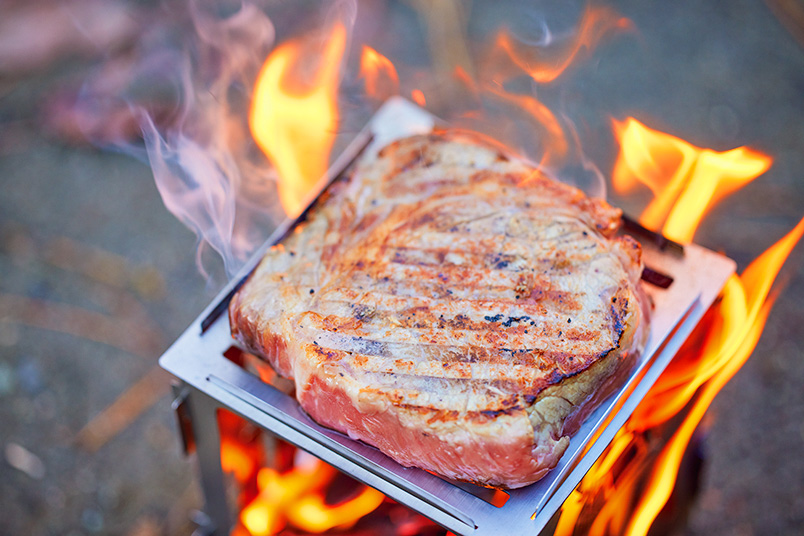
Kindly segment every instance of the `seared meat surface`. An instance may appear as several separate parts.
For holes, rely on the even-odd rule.
[[[615,237],[622,213],[603,201],[587,198],[581,191],[554,181],[474,133],[444,131],[403,139],[362,160],[350,177],[331,186],[301,225],[270,250],[229,306],[233,335],[250,350],[265,357],[283,376],[295,379],[298,402],[316,421],[376,446],[402,464],[418,466],[447,477],[492,486],[515,488],[535,482],[556,464],[583,418],[616,387],[634,362],[644,340],[646,314],[639,285],[642,249],[629,237]]]

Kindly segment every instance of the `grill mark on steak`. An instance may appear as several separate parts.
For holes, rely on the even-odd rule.
[[[386,244],[399,247],[406,247],[416,243],[432,248],[454,248],[458,244],[464,244],[463,249],[472,250],[480,254],[500,253],[500,238],[505,237],[506,243],[520,236],[532,248],[545,248],[566,245],[571,248],[580,246],[577,235],[582,234],[584,240],[597,241],[592,234],[583,235],[583,231],[588,231],[590,226],[560,215],[548,219],[538,216],[517,213],[518,207],[486,218],[477,218],[455,222],[455,215],[446,215],[436,220],[438,214],[428,213],[426,226],[417,220],[404,220],[394,231],[398,235],[390,237]],[[497,247],[488,250],[488,240],[494,240]],[[527,210],[532,210],[539,207],[532,207]],[[534,249],[535,256],[539,249]]]
[[[576,312],[581,309],[584,295],[576,292],[547,288],[538,282],[538,276],[514,278],[506,284],[491,284],[495,279],[491,276],[463,273],[456,275],[448,270],[425,271],[417,270],[410,270],[402,273],[401,278],[410,278],[420,276],[428,276],[432,279],[418,281],[415,285],[396,279],[385,280],[386,275],[379,277],[380,284],[376,285],[376,290],[363,292],[359,296],[359,300],[371,303],[382,300],[383,295],[402,298],[424,296],[438,301],[445,302],[444,307],[454,308],[460,301],[465,305],[484,303],[490,305],[497,303],[506,308],[531,305],[540,313],[545,314],[549,311],[559,312],[563,315]],[[368,287],[367,281],[372,279],[371,274],[359,274],[365,276],[360,278],[356,275],[352,280],[355,289],[361,290]],[[482,298],[478,297],[477,287],[482,285],[486,288]],[[325,299],[330,299],[330,289],[325,289],[326,295],[319,304]],[[349,289],[332,289],[338,292]]]
[[[499,379],[481,380],[466,378],[427,376],[419,374],[389,373],[376,372],[372,373],[364,372],[360,375],[360,381],[367,381],[370,386],[362,389],[361,394],[369,393],[387,400],[391,405],[415,407],[425,410],[448,410],[464,413],[468,412],[493,411],[520,406],[525,397],[536,398],[555,378],[549,377],[518,381],[509,379]],[[511,399],[511,396],[524,397]],[[519,391],[514,395],[510,395],[515,391]]]
[[[361,389],[362,394],[369,393],[383,398],[393,405],[410,407],[414,406],[423,410],[450,410],[464,413],[494,411],[526,408],[541,396],[547,387],[559,384],[577,375],[553,370],[540,375],[524,374],[519,377],[473,378],[469,377],[427,374],[418,371],[409,373],[397,371],[392,372],[370,371],[361,366],[357,378],[368,386]],[[605,355],[598,358],[604,359]]]
[[[369,284],[375,292],[386,292],[401,295],[433,295],[444,300],[473,298],[480,294],[492,299],[508,300],[512,298],[537,300],[542,299],[560,304],[562,309],[571,310],[575,308],[571,300],[581,294],[565,290],[550,291],[550,286],[565,287],[564,279],[573,277],[576,270],[594,264],[602,254],[596,251],[592,254],[568,256],[557,254],[551,259],[543,258],[532,262],[527,258],[523,258],[522,263],[529,263],[532,267],[516,271],[508,269],[509,260],[500,260],[494,268],[489,268],[446,262],[440,265],[432,264],[404,264],[405,259],[395,258],[388,260],[375,255],[376,262],[370,266],[358,261],[353,265],[347,263],[340,272],[344,274],[337,280],[338,284],[361,289]],[[602,272],[597,278],[607,280],[608,285],[616,286],[620,282],[610,278]],[[445,261],[456,255],[450,252],[443,255]]]
[[[599,359],[609,351],[592,355],[583,355],[584,346],[575,343],[588,341],[593,338],[591,333],[572,328],[567,329],[567,336],[555,341],[546,340],[542,337],[534,342],[542,342],[541,348],[530,348],[522,336],[512,341],[516,348],[502,348],[494,344],[487,346],[468,345],[464,346],[411,342],[385,341],[348,335],[356,319],[336,319],[308,314],[305,323],[312,323],[302,327],[314,336],[315,352],[331,360],[340,360],[357,366],[367,372],[404,373],[414,369],[420,374],[426,374],[430,376],[470,378],[483,381],[511,374],[520,374],[530,382],[545,376],[541,372],[555,367],[565,378],[578,373],[572,361],[577,360],[589,363]],[[611,346],[617,348],[624,329],[623,312],[626,306],[622,303],[618,307],[615,300],[611,309],[612,332],[617,335]],[[336,325],[343,327],[340,333],[311,330],[312,326],[331,329]],[[541,334],[547,335],[553,326],[548,326]],[[375,319],[377,313],[373,310],[369,318]],[[456,333],[452,330],[451,335],[454,340]],[[490,342],[482,337],[481,342]],[[520,390],[528,386],[519,385]],[[433,364],[440,361],[440,367]]]
[[[413,360],[417,362],[435,361],[440,362],[457,362],[484,365],[489,364],[519,365],[534,366],[541,368],[552,366],[555,362],[593,357],[598,354],[572,353],[573,347],[569,344],[562,346],[559,341],[542,340],[543,345],[537,346],[511,348],[492,346],[464,345],[454,345],[431,343],[391,341],[384,341],[324,331],[311,331],[317,351],[332,350],[337,351],[329,358],[339,358],[354,354],[366,357],[389,357]],[[573,348],[576,352],[581,349]]]
[[[526,343],[531,340],[540,339],[552,342],[563,340],[580,342],[597,341],[602,334],[592,330],[568,326],[565,320],[562,326],[525,315],[519,316],[510,316],[499,313],[493,316],[486,315],[480,320],[474,320],[462,314],[451,317],[423,308],[415,308],[399,311],[381,311],[366,306],[362,307],[349,307],[356,311],[355,316],[341,316],[330,314],[323,316],[317,313],[308,313],[305,319],[304,327],[338,334],[342,336],[365,337],[372,333],[379,334],[385,329],[408,333],[426,334],[431,332],[468,333],[492,331],[514,337],[516,341]],[[623,327],[621,323],[615,323],[612,327],[615,332]],[[360,311],[370,310],[370,316]],[[616,311],[612,311],[613,318]]]

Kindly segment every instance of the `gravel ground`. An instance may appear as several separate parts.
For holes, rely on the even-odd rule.
[[[149,167],[129,156],[93,147],[82,140],[64,103],[102,63],[97,47],[59,45],[51,55],[33,56],[21,68],[8,59],[8,38],[17,28],[0,24],[0,419],[0,513],[0,534],[190,534],[189,512],[199,504],[192,463],[181,456],[170,406],[169,380],[156,366],[157,357],[211,299],[218,283],[208,284],[195,268],[195,238],[162,205]],[[611,4],[634,23],[635,31],[602,47],[585,69],[571,73],[561,103],[586,138],[604,140],[586,150],[603,171],[610,170],[616,152],[604,113],[620,118],[631,114],[653,126],[720,151],[746,144],[776,159],[770,171],[714,210],[695,240],[734,258],[741,269],[795,225],[804,213],[804,51],[764,2],[650,2],[622,1]],[[702,488],[685,533],[691,536],[801,534],[804,529],[804,337],[801,330],[804,284],[800,247],[781,274],[783,283],[763,338],[751,359],[719,395],[708,415]],[[364,12],[392,14],[395,22],[365,34],[378,49],[402,54],[400,43],[414,43],[406,53],[413,64],[427,57],[422,31],[408,3],[385,7],[377,1],[361,3]],[[473,36],[505,20],[515,30],[534,24],[516,5],[476,1],[468,27]],[[106,60],[124,55],[138,33],[118,22],[118,41],[102,48]],[[139,24],[177,12],[142,3],[133,18]],[[280,3],[276,20],[292,20],[288,3]],[[52,15],[44,1],[33,6],[41,21]],[[121,132],[111,119],[96,132]],[[92,31],[114,25],[111,14]],[[291,23],[277,26],[278,33],[290,33]],[[10,2],[10,8],[21,10],[26,4]]]

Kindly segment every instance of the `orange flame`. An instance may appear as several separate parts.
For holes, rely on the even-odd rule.
[[[258,476],[259,495],[241,511],[240,518],[243,527],[253,536],[264,536],[277,533],[289,522],[296,527],[311,533],[320,533],[335,528],[347,528],[379,506],[384,500],[384,495],[370,487],[362,486],[356,495],[338,504],[330,505],[324,501],[324,488],[331,483],[337,473],[335,469],[322,461],[315,459],[311,463],[296,467],[285,473],[268,468],[261,469]]]
[[[722,152],[697,147],[671,135],[650,129],[635,119],[629,118],[624,122],[614,121],[614,126],[621,148],[612,177],[613,186],[619,193],[630,193],[641,182],[653,191],[655,197],[642,214],[639,221],[646,227],[661,231],[667,237],[683,243],[690,243],[707,208],[713,205],[766,171],[771,165],[770,157],[744,147]]]
[[[360,75],[365,81],[365,86],[367,95],[375,99],[384,100],[398,92],[399,86],[399,79],[395,68],[389,59],[372,48],[364,44],[361,60]]]
[[[217,414],[221,449],[221,466],[224,472],[231,475],[238,487],[240,510],[239,523],[231,534],[239,536],[263,536],[278,533],[288,524],[309,533],[318,533],[333,529],[347,528],[377,508],[386,499],[382,493],[364,485],[357,485],[357,492],[336,504],[328,504],[323,497],[338,473],[333,467],[306,454],[294,458],[294,453],[299,454],[294,446],[275,439],[273,461],[278,470],[267,465],[266,447],[261,429],[244,418],[225,410],[219,410]],[[259,375],[262,380],[281,390],[288,387],[265,362],[247,353],[231,349],[224,355],[231,361],[249,371]]]
[[[545,58],[545,49],[534,47],[524,47],[514,42],[506,30],[499,32],[496,39],[496,46],[507,54],[512,61],[538,83],[548,83],[553,81],[561,75],[576,59],[578,55],[584,51],[590,51],[605,37],[614,31],[628,29],[632,26],[629,20],[616,14],[612,9],[604,7],[589,7],[585,12],[579,28],[572,41],[553,53],[554,58]]]
[[[487,90],[505,102],[515,106],[523,112],[539,126],[542,134],[539,138],[542,145],[541,149],[542,153],[541,164],[548,165],[553,162],[559,161],[565,157],[569,149],[569,144],[561,124],[551,110],[544,104],[532,96],[512,94],[499,87],[489,86]]]
[[[417,89],[413,89],[411,93],[411,97],[415,103],[422,107],[426,107],[426,100],[424,94],[421,90]]]
[[[279,175],[278,191],[281,204],[288,216],[297,216],[303,209],[309,193],[326,173],[330,151],[334,142],[336,125],[338,120],[337,93],[340,65],[347,41],[346,27],[338,23],[331,31],[312,82],[306,85],[296,77],[291,77],[289,71],[303,69],[310,55],[302,55],[305,47],[311,45],[296,40],[283,44],[272,52],[263,66],[256,82],[249,118],[250,129],[256,142],[273,164]]]
[[[804,218],[794,229],[752,263],[739,278],[733,277],[724,289],[723,298],[718,308],[722,319],[715,336],[721,341],[717,346],[711,345],[701,350],[702,370],[709,374],[684,421],[660,455],[653,469],[649,485],[628,527],[627,534],[634,536],[646,534],[656,516],[666,503],[673,488],[681,459],[694,432],[715,396],[747,360],[758,342],[772,305],[772,300],[767,300],[773,281],[785,260],[804,233]],[[661,383],[654,386],[654,390],[661,393],[665,387]],[[634,421],[639,425],[639,414]],[[683,391],[689,390],[684,386]]]
[[[772,304],[768,297],[773,283],[785,260],[804,233],[803,218],[794,229],[751,264],[740,277],[734,276],[728,281],[717,304],[713,306],[623,428],[563,506],[555,535],[571,535],[586,507],[598,497],[605,497],[605,502],[590,524],[589,535],[615,534],[646,535],[660,511],[664,508],[674,488],[682,458],[695,431],[715,396],[750,356],[760,337]],[[674,237],[691,239],[706,207],[770,167],[770,158],[745,148],[722,153],[694,147],[683,140],[650,129],[630,118],[625,124],[614,123],[623,147],[614,174],[621,191],[630,191],[639,179],[656,192],[656,198],[646,212],[650,218],[659,216],[673,222]],[[654,460],[642,432],[659,427],[686,409],[683,419]],[[619,467],[615,477],[612,468]]]
[[[245,483],[252,479],[265,461],[262,445],[258,441],[260,430],[235,414],[224,410],[218,410],[217,415],[218,426],[221,433],[221,464],[224,472],[232,474],[237,482],[241,484]]]
[[[563,124],[549,106],[531,94],[512,93],[505,84],[525,74],[539,84],[547,84],[553,82],[584,54],[589,52],[610,34],[630,28],[630,21],[609,8],[601,7],[588,7],[585,11],[573,38],[565,42],[557,43],[550,39],[540,46],[518,42],[505,30],[498,32],[495,42],[488,52],[480,83],[469,83],[464,72],[456,70],[456,77],[469,87],[480,87],[486,96],[490,96],[515,110],[511,116],[526,120],[535,127],[535,133],[516,136],[538,140],[538,147],[531,148],[540,153],[540,157],[532,156],[546,166],[560,165],[564,163],[572,148]]]

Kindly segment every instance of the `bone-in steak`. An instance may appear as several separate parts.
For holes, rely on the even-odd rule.
[[[442,131],[401,140],[362,160],[350,176],[331,186],[300,225],[268,253],[231,303],[230,318],[233,335],[252,351],[267,358],[280,374],[295,380],[297,400],[316,421],[374,445],[404,465],[421,467],[446,477],[513,489],[536,481],[556,464],[583,418],[613,390],[632,365],[644,339],[646,313],[638,278],[642,267],[640,246],[628,237],[615,237],[622,213],[601,200],[589,199],[580,190],[554,181],[521,160],[511,157],[477,134],[456,131]]]

